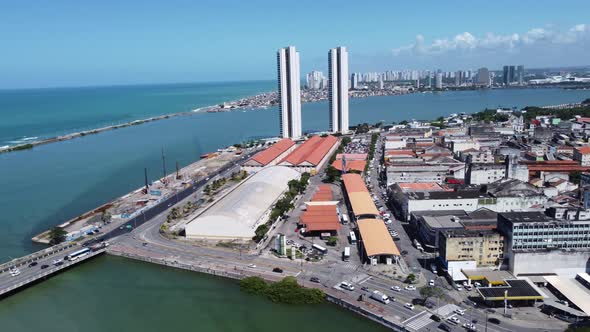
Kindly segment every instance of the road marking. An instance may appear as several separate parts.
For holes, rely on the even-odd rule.
[[[406,320],[401,323],[405,325],[408,322],[420,316],[421,315],[422,315],[427,311],[422,311],[418,313],[413,316],[412,316]]]
[[[362,284],[368,281],[373,277],[369,276],[359,282],[358,283],[358,284]]]

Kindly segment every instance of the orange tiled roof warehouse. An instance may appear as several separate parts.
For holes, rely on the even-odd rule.
[[[322,159],[327,155],[330,150],[339,140],[335,137],[330,135],[325,137],[313,136],[298,147],[280,162],[281,164],[286,163],[292,165],[299,165],[306,164],[315,166],[319,164]]]
[[[291,139],[286,138],[281,140],[264,150],[254,155],[250,160],[257,162],[263,166],[267,165],[278,157],[290,148],[295,144]]]

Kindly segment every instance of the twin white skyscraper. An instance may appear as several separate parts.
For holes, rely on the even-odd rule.
[[[280,136],[286,138],[297,138],[302,136],[301,103],[301,96],[300,63],[299,54],[293,46],[279,49],[277,53],[278,75],[279,107],[280,129]],[[328,90],[330,122],[330,130],[334,132],[347,133],[349,125],[348,88],[348,54],[345,47],[337,47],[329,51],[328,63],[329,63]]]

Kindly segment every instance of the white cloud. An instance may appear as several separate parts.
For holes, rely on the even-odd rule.
[[[471,54],[477,54],[482,51],[505,52],[519,52],[525,49],[533,47],[549,47],[558,48],[566,45],[570,45],[583,42],[590,38],[590,27],[586,24],[578,24],[566,31],[561,31],[557,30],[553,27],[541,28],[535,28],[523,33],[516,33],[504,35],[499,35],[492,33],[488,33],[482,36],[478,37],[469,32],[463,32],[451,38],[436,39],[429,44],[425,43],[425,38],[421,35],[417,35],[414,43],[396,48],[391,51],[394,56],[401,56],[405,55],[429,57],[430,56],[440,56],[448,53]]]

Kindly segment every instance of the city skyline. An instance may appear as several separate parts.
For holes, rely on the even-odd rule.
[[[122,4],[110,2],[84,4],[56,1],[50,6],[37,6],[34,10],[18,3],[3,6],[0,31],[11,32],[4,36],[0,88],[75,86],[223,81],[266,80],[274,78],[273,59],[267,55],[283,45],[294,44],[307,56],[301,67],[304,72],[318,70],[327,71],[324,54],[326,45],[345,44],[351,56],[350,71],[374,71],[380,68],[445,68],[456,71],[460,66],[498,68],[507,63],[521,63],[528,67],[567,66],[586,65],[590,31],[587,18],[582,14],[590,9],[590,4],[578,0],[562,4],[548,3],[532,6],[530,0],[509,5],[512,11],[528,14],[505,17],[507,2],[479,5],[466,4],[459,10],[445,4],[430,2],[427,11],[417,4],[394,4],[381,0],[369,7],[358,4],[335,7],[335,2],[315,3],[311,12],[305,3],[278,6],[274,3],[262,1],[254,6],[231,1],[220,4],[196,4],[180,2],[144,5],[139,12],[133,2]],[[284,12],[305,20],[325,21],[329,29],[319,29],[296,20],[284,25],[279,19]],[[248,55],[247,65],[232,60],[228,48],[239,49]],[[370,27],[371,33],[367,33],[361,26]],[[391,20],[393,12],[402,14]],[[199,13],[199,20],[194,21],[194,13]],[[502,25],[494,17],[503,17]],[[458,14],[460,19],[448,20]],[[554,15],[555,11],[568,15]]]

